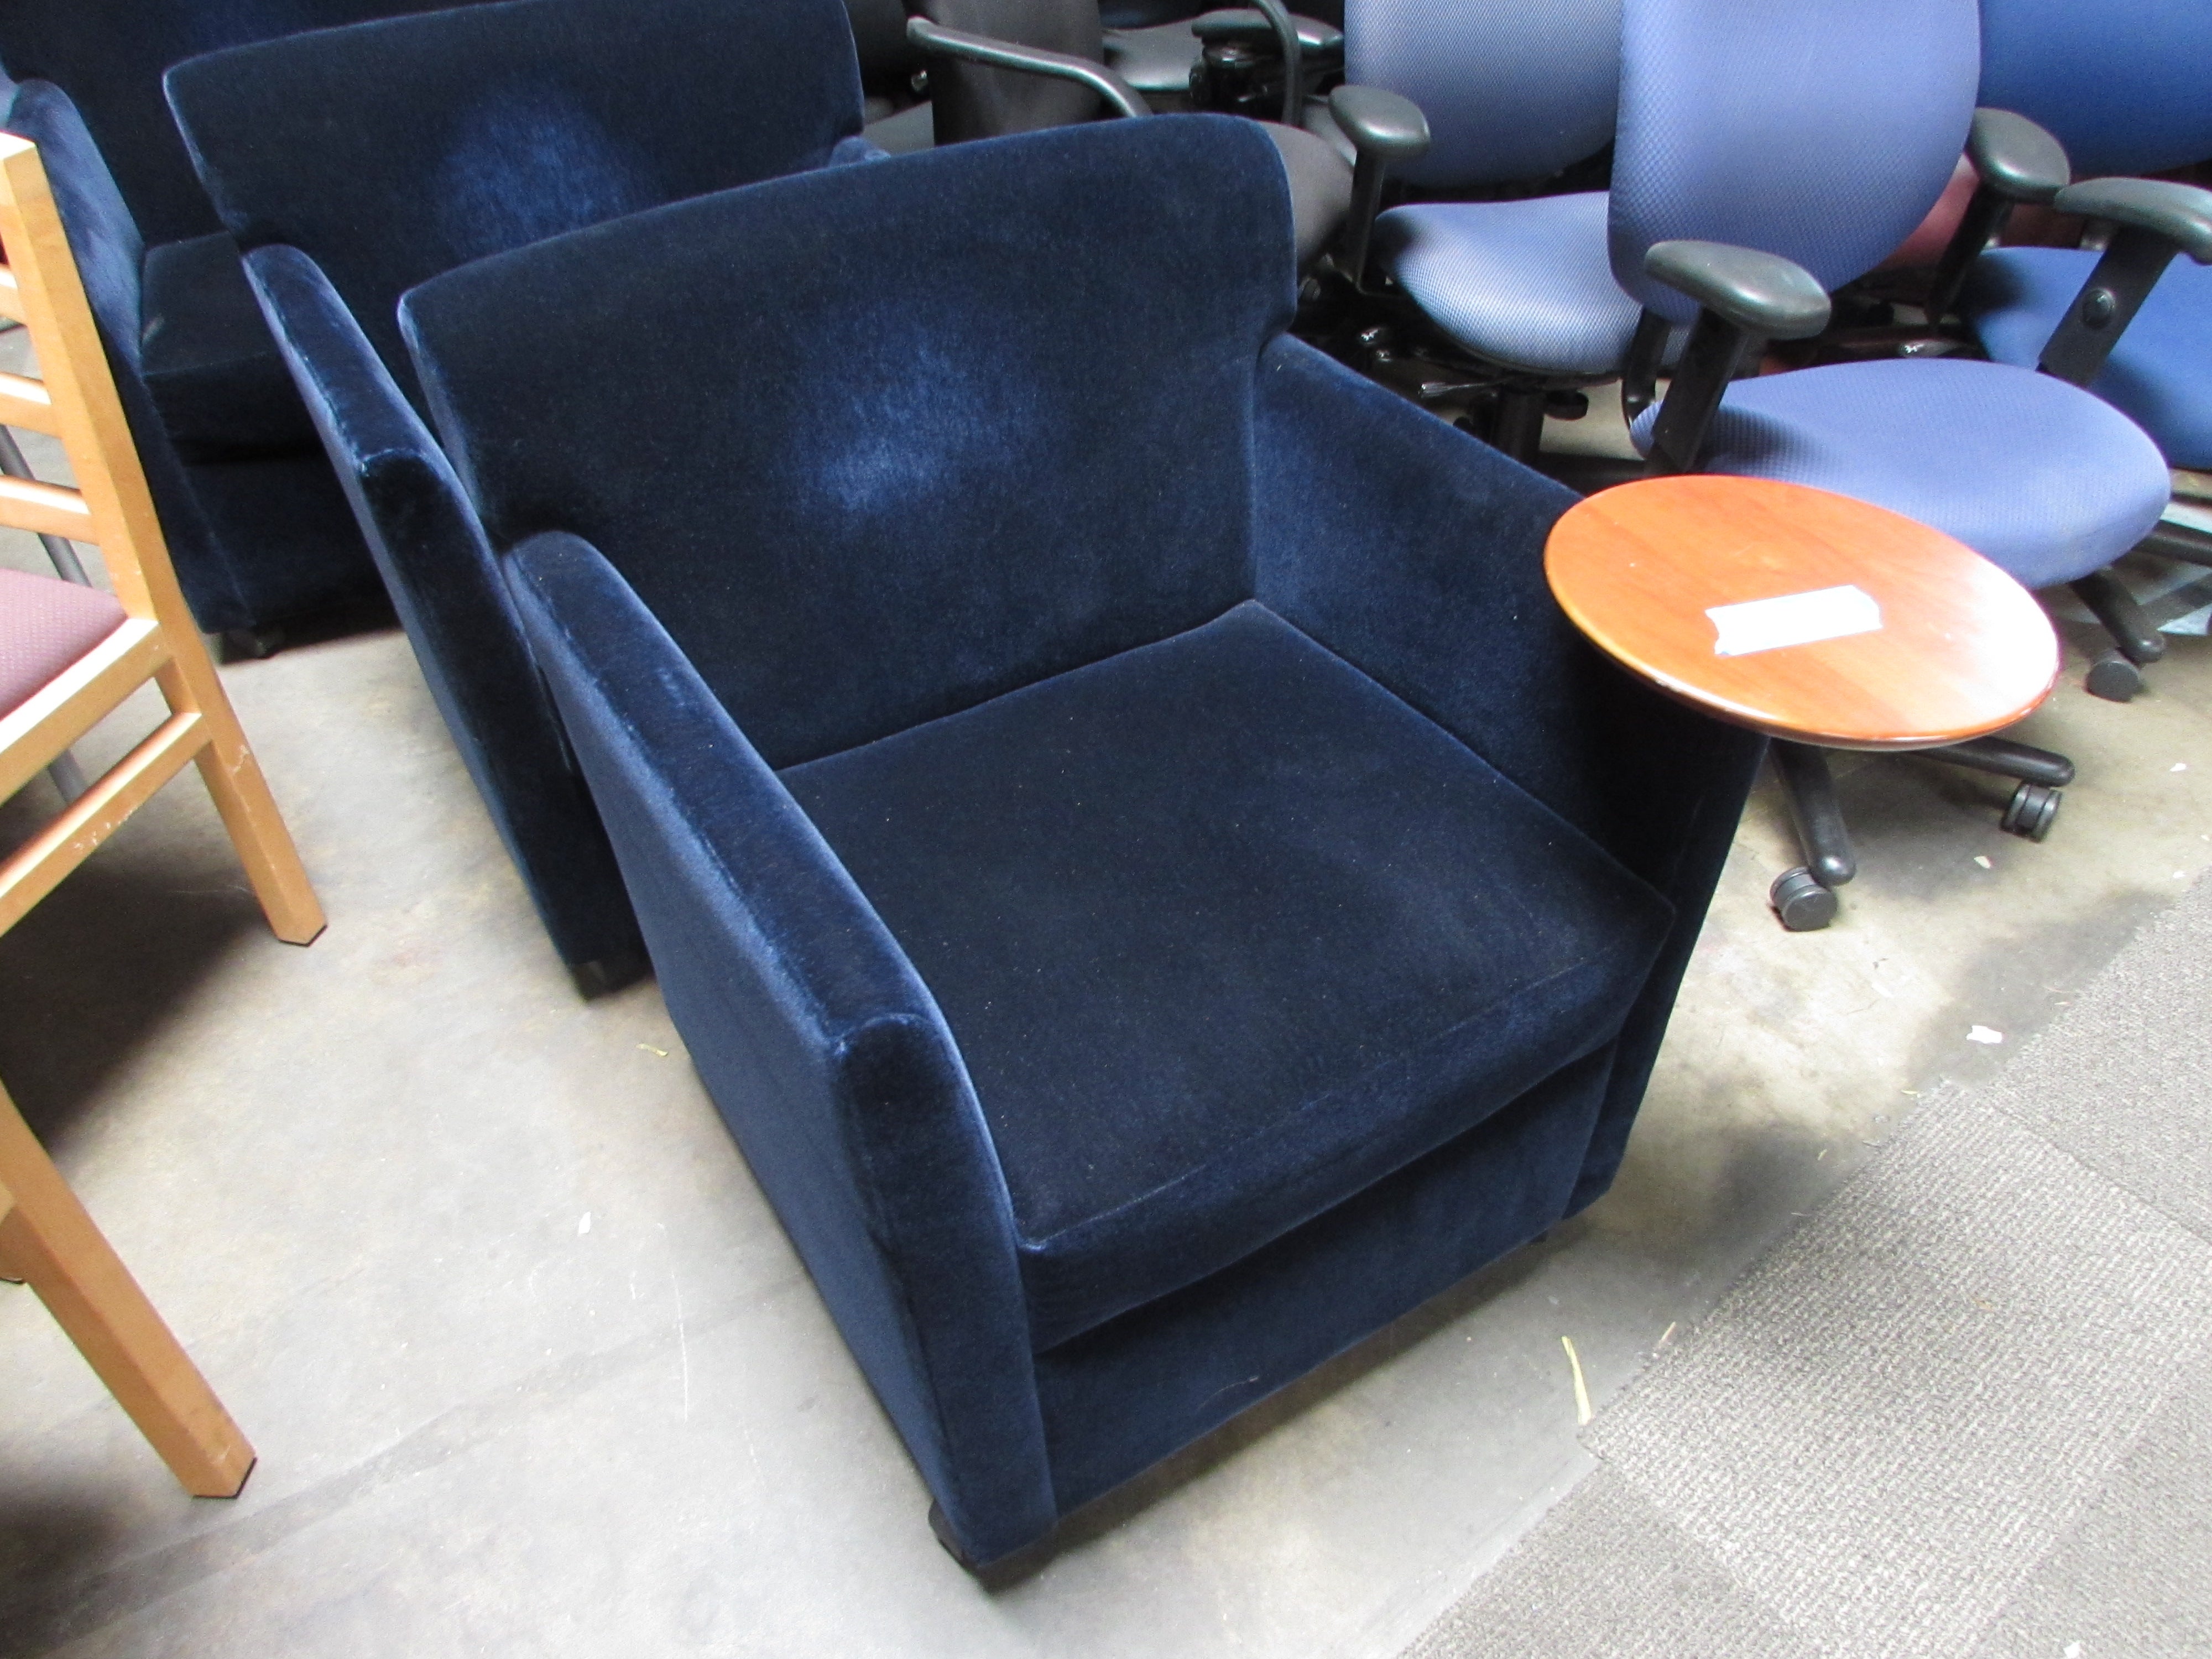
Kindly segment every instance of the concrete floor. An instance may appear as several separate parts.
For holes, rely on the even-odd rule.
[[[259,1449],[262,1462],[236,1502],[185,1498],[27,1291],[0,1286],[0,1655],[495,1654],[1390,1656],[1587,1471],[1561,1336],[1572,1336],[1600,1405],[1943,1080],[1985,1075],[2212,857],[2212,644],[2183,639],[2134,705],[2096,703],[2069,680],[2022,734],[2071,753],[2081,775],[2045,845],[2002,836],[1996,784],[1906,758],[1856,764],[1843,778],[1864,869],[1831,931],[1785,936],[1764,908],[1765,882],[1794,857],[1778,799],[1763,791],[1747,816],[1617,1189],[1591,1210],[1071,1522],[1058,1551],[1024,1578],[987,1591],[942,1555],[923,1521],[927,1498],[696,1081],[650,983],[585,1005],[553,959],[396,632],[301,647],[225,675],[331,914],[330,932],[305,951],[267,936],[198,784],[181,780],[0,945],[0,1074]],[[40,783],[0,811],[0,844],[17,838],[52,801]],[[121,751],[127,718],[87,743],[88,759]],[[9,543],[0,560],[40,568],[35,545]]]

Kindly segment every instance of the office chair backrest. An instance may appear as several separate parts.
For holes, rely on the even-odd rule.
[[[1414,100],[1427,117],[1433,142],[1425,158],[1396,170],[1411,184],[1447,190],[1547,177],[1599,151],[1613,134],[1619,72],[1621,0],[1528,0],[1505,5],[1496,0],[1346,0],[1346,76],[1350,82],[1383,87]]]
[[[1656,241],[1686,237],[1749,246],[1795,260],[1829,289],[1872,270],[1920,223],[1950,179],[1971,125],[1978,70],[1977,0],[1625,0],[1620,95],[1610,207],[1612,266],[1616,281],[1652,309],[1680,322],[1695,315],[1694,303],[1644,276],[1643,256]]]
[[[5,0],[0,6],[0,63],[15,80],[47,79],[67,91],[81,110],[143,234],[154,246],[221,230],[204,196],[161,96],[161,76],[167,66],[189,57],[243,43],[398,14],[440,9],[458,0]]]
[[[2065,145],[2076,179],[2159,173],[2212,158],[2212,3],[2199,0],[1982,0],[1982,104],[2025,114],[2051,131]]]
[[[402,310],[440,434],[501,548],[540,532],[568,531],[596,544],[641,594],[770,763],[781,767],[854,746],[1208,620],[1251,593],[1249,447],[1255,363],[1294,310],[1287,192],[1276,147],[1253,122],[1194,116],[1098,123],[801,175],[665,208],[464,267],[410,294]]]
[[[929,70],[933,132],[939,144],[1076,124],[1093,118],[1101,108],[1098,95],[1085,87],[1064,80],[940,58],[932,61]],[[1098,0],[919,0],[916,10],[943,27],[1103,63],[1105,56]]]
[[[290,242],[314,257],[406,391],[415,380],[395,323],[398,295],[420,281],[470,260],[647,207],[821,164],[861,126],[860,89],[846,10],[834,0],[508,0],[272,40],[190,61],[169,71],[170,99],[224,223],[244,248]]]

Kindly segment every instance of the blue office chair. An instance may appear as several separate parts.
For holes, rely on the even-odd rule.
[[[452,3],[448,0],[258,0],[252,6],[139,0],[125,8],[75,0],[9,0],[0,7],[0,66],[24,87],[0,121],[46,149],[80,264],[99,272],[95,302],[110,357],[185,592],[202,628],[228,634],[233,648],[257,653],[282,642],[287,623],[306,614],[348,606],[378,592],[374,569],[239,265],[238,256],[198,184],[161,94],[161,73],[179,58],[233,44]]]
[[[1760,749],[1624,676],[1575,635],[1544,589],[1543,538],[1572,496],[1286,336],[1294,281],[1282,171],[1257,123],[1194,114],[1089,125],[801,175],[643,214],[465,266],[411,293],[403,313],[435,422],[508,567],[535,648],[612,836],[685,1044],[935,1498],[942,1534],[969,1563],[988,1563],[1601,1194],[1610,1182]]]
[[[169,94],[206,189],[246,255],[248,270],[440,706],[558,951],[587,990],[630,976],[643,965],[633,920],[603,833],[560,738],[494,561],[415,406],[415,373],[397,332],[398,298],[419,281],[487,254],[656,204],[875,154],[860,138],[861,94],[845,9],[831,0],[510,0],[270,40],[191,60],[169,72]],[[574,464],[590,469],[606,421],[627,418],[610,408],[574,434]]]
[[[2212,197],[2175,185],[2106,177],[2165,172],[2212,158],[2212,99],[2206,88],[2212,60],[2212,9],[2194,0],[2139,0],[2092,9],[2056,0],[1983,0],[1982,103],[2029,117],[2059,137],[2083,184],[2066,192],[2061,206],[2117,227],[2106,250],[2002,247],[1952,262],[1932,307],[1943,312],[1954,298],[1976,342],[1995,362],[2041,368],[2091,389],[2141,424],[2175,468],[2212,471]],[[2142,686],[2141,666],[2163,655],[2164,639],[2116,579],[2098,573],[2076,587],[2118,643],[2090,672],[2089,690],[2118,702]],[[2212,565],[2212,537],[2179,524],[2160,524],[2145,544],[2150,550]],[[2000,225],[2007,198],[1990,187],[1966,255],[1978,252]],[[2083,325],[2099,295],[2109,295],[2109,313],[2094,330]]]
[[[2079,580],[2139,543],[2167,500],[2168,475],[2154,444],[2124,416],[2060,379],[2010,365],[1947,359],[1845,363],[1741,380],[1768,341],[1815,335],[1828,320],[1827,286],[1873,265],[1923,216],[1944,187],[1971,125],[1978,57],[1974,0],[1777,0],[1751,14],[1727,0],[1626,0],[1621,100],[1608,224],[1610,269],[1643,319],[1631,326],[1646,339],[1693,321],[1664,404],[1640,415],[1631,431],[1655,473],[1698,470],[1770,477],[1827,489],[1898,511],[1958,537],[2034,589]],[[1809,864],[1778,879],[1773,895],[1786,926],[1824,926],[1856,866],[1819,750],[1776,744]],[[2040,840],[2073,769],[2061,757],[1990,738],[1928,754],[2017,779],[2004,827]]]

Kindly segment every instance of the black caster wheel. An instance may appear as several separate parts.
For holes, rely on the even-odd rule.
[[[2103,654],[2091,665],[2084,684],[2092,696],[2118,702],[2127,702],[2143,688],[2143,678],[2140,667],[2116,648]]]
[[[2057,816],[2062,800],[2060,791],[2024,781],[2018,786],[2006,809],[2002,820],[2002,828],[2008,832],[2039,843],[2045,839]]]
[[[1834,892],[1817,881],[1808,869],[1799,867],[1781,873],[1770,886],[1770,902],[1785,930],[1792,932],[1814,931],[1829,927],[1838,913],[1839,902]]]

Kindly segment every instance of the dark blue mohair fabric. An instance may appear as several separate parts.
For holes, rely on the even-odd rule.
[[[601,558],[572,538],[548,534],[514,555],[515,582],[527,625],[619,851],[669,1007],[705,1080],[859,1360],[957,1533],[981,1559],[994,1559],[1048,1530],[1054,1518],[1006,1188],[959,1055],[927,989],[806,817],[656,622]]]
[[[1635,680],[1584,641],[1552,600],[1542,572],[1542,542],[1574,496],[1333,363],[1301,343],[1285,337],[1268,348],[1258,371],[1254,480],[1260,599],[1434,720],[1588,836],[1674,906],[1677,920],[1621,1031],[1620,1055],[1572,1207],[1601,1196],[1613,1178],[1687,961],[1765,745],[1757,735],[1708,720]]]
[[[316,259],[404,388],[413,393],[414,373],[398,337],[394,307],[407,288],[472,259],[663,203],[822,165],[840,140],[860,133],[861,99],[849,25],[836,0],[510,0],[258,42],[190,60],[168,72],[167,93],[208,195],[241,248],[289,243]]]
[[[860,744],[1211,619],[1251,592],[1249,469],[1252,362],[1292,313],[1288,196],[1277,153],[1262,134],[1227,117],[1164,117],[1048,132],[766,183],[742,194],[677,204],[454,271],[414,291],[404,302],[436,422],[497,544],[567,528],[607,552],[773,766],[783,767]],[[593,444],[583,465],[573,441],[580,385],[593,387]],[[609,260],[640,276],[619,317],[603,298]]]
[[[76,107],[58,87],[34,80],[0,94],[0,126],[38,143],[181,586],[199,626],[210,631],[258,625],[374,593],[376,574],[294,392],[270,378],[265,332],[260,363],[242,340],[250,337],[252,299],[235,271],[209,273],[205,251],[149,248]],[[158,380],[187,423],[188,454],[172,438],[151,381]],[[273,390],[285,401],[273,411],[239,406]],[[228,425],[234,437],[210,440]]]
[[[406,12],[438,9],[452,0],[7,0],[0,7],[0,63],[15,80],[43,79],[64,88],[78,106],[140,228],[152,245],[196,238],[221,229],[196,179],[161,91],[161,73],[179,60],[241,43]]]
[[[484,516],[596,799],[685,1042],[966,1551],[988,1561],[1593,1198],[1609,1182],[1761,745],[1646,691],[1580,642],[1544,589],[1541,544],[1569,495],[1290,339],[1288,205],[1273,145],[1248,123],[1169,116],[1025,136],[794,178],[641,215],[454,270],[409,297],[405,325],[447,450]],[[609,436],[586,467],[566,440],[587,416]],[[533,343],[567,330],[576,351],[557,369]]]
[[[818,164],[859,142],[860,94],[845,10],[836,0],[681,0],[641,8],[621,0],[523,0],[264,41],[183,64],[170,89],[213,196],[241,242],[289,374],[301,388],[448,725],[563,959],[618,977],[637,954],[635,930],[605,841],[565,750],[488,547],[413,406],[414,368],[397,336],[397,303],[405,287],[471,259],[659,203]],[[584,467],[608,434],[595,414],[565,434],[564,453]],[[590,330],[566,320],[535,349],[558,363]]]
[[[966,1059],[1012,1195],[1035,1346],[1042,1348],[1218,1270],[1464,1129],[1614,1034],[1672,918],[1650,890],[1434,724],[1249,601],[1211,623],[784,774],[785,781],[932,988]]]
[[[595,808],[571,760],[491,548],[437,444],[399,393],[356,323],[310,259],[295,249],[276,246],[248,256],[278,337],[329,453],[346,460],[339,476],[439,707],[560,956],[570,964],[594,964],[612,978],[641,957],[637,929]]]

